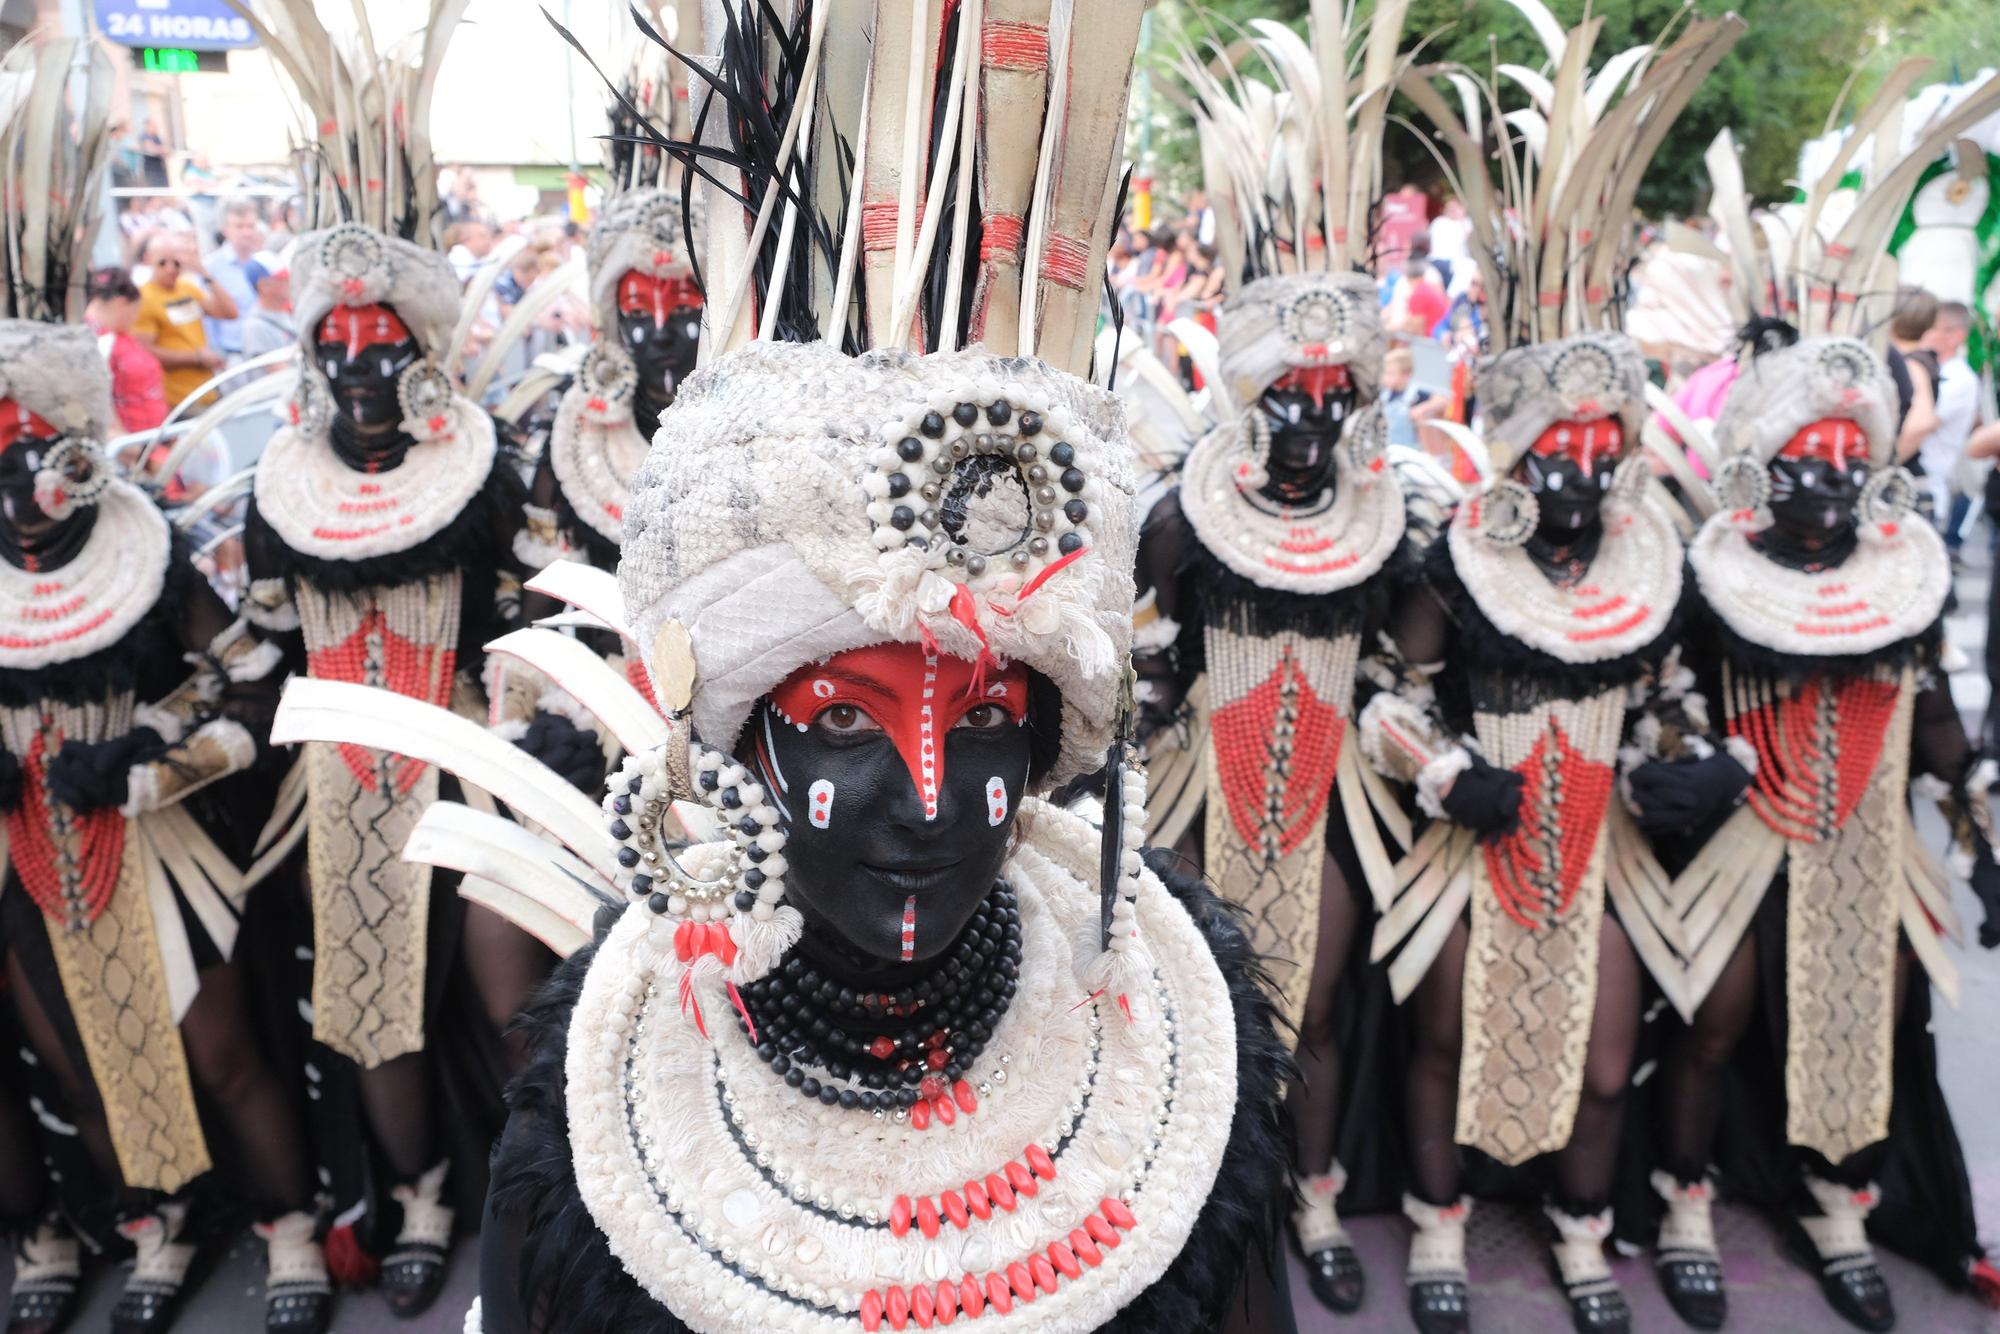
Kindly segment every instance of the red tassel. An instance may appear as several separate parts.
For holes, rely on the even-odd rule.
[[[1079,549],[1057,560],[1045,568],[1024,587],[1016,601],[1017,605],[1024,602],[1052,577],[1089,552],[1090,548],[1081,546]]]
[[[704,1039],[708,1038],[705,1022],[694,990],[691,972],[684,972],[680,980],[679,987],[681,1010],[684,1017],[691,1014],[698,1031]]]
[[[1127,994],[1121,993],[1118,997],[1117,1004],[1129,1023],[1135,1023]]]
[[[379,1275],[379,1260],[362,1248],[352,1224],[340,1224],[330,1229],[325,1242],[325,1261],[330,1278],[339,1285],[349,1287],[369,1287],[375,1284]]]

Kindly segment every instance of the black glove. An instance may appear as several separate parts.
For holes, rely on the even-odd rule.
[[[9,751],[0,748],[0,814],[9,813],[18,807],[21,793],[22,772],[18,759]]]
[[[607,772],[605,758],[596,733],[580,727],[563,715],[539,710],[531,720],[525,733],[516,744],[586,794],[594,795],[601,792]]]
[[[127,801],[129,770],[147,752],[160,749],[164,744],[158,731],[143,726],[114,739],[95,743],[66,741],[46,766],[45,784],[50,796],[76,812],[119,807]]]
[[[1496,766],[1474,753],[1471,757],[1471,767],[1457,774],[1439,800],[1450,819],[1487,839],[1502,837],[1514,831],[1518,825],[1524,778],[1518,772]]]
[[[1969,884],[1983,907],[1983,916],[1979,931],[1979,943],[1982,948],[1992,949],[2000,945],[2000,865],[1996,865],[1987,849],[1982,846],[1977,850]]]
[[[1637,808],[1637,823],[1647,833],[1688,832],[1739,801],[1753,777],[1728,751],[1719,749],[1706,758],[1668,761],[1649,760],[1636,767],[1629,776],[1630,793]]]

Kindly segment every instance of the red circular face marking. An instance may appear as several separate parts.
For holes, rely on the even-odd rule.
[[[1799,429],[1779,451],[1781,457],[1789,459],[1810,459],[1825,462],[1837,470],[1846,469],[1851,461],[1864,461],[1867,455],[1867,441],[1857,422],[1844,418],[1830,417],[1819,419]]]

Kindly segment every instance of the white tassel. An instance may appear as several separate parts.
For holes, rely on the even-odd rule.
[[[766,976],[799,941],[803,930],[803,921],[799,911],[790,907],[780,907],[766,919],[760,920],[749,912],[736,912],[729,923],[730,934],[737,950],[737,959],[729,971],[729,981],[737,985],[744,985]]]

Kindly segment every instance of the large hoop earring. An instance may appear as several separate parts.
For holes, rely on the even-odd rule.
[[[59,521],[70,518],[79,508],[96,505],[111,479],[104,457],[95,440],[64,438],[51,447],[35,474],[34,493],[35,504],[50,518]]]
[[[1506,478],[1492,485],[1479,499],[1476,530],[1482,538],[1498,546],[1513,547],[1524,544],[1534,532],[1540,520],[1539,502],[1531,489],[1514,479]]]

